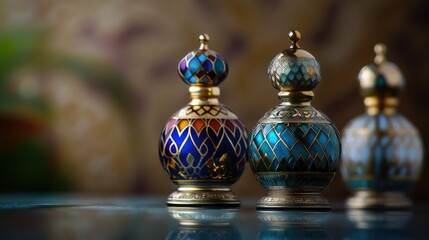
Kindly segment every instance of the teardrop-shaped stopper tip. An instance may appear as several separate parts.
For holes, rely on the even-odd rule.
[[[382,44],[383,43],[379,43],[374,46],[374,51],[376,55],[374,62],[377,64],[382,64],[386,59],[386,55],[387,49],[386,45]]]
[[[382,43],[379,43],[374,46],[374,50],[377,55],[381,55],[379,54],[385,55],[385,54],[387,50],[387,49],[386,45]]]
[[[292,43],[293,44],[289,47],[292,49],[297,49],[301,47],[298,44],[299,39],[300,41],[301,36],[300,32],[296,30],[293,30],[289,32],[289,38]]]
[[[204,33],[205,34],[201,34],[199,37],[200,45],[200,49],[203,50],[207,50],[208,48],[207,42],[208,43],[210,39],[209,35]]]

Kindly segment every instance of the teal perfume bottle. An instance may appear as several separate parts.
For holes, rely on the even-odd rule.
[[[344,129],[343,134],[342,177],[354,194],[347,202],[348,208],[408,208],[412,204],[405,194],[415,182],[419,176],[423,159],[423,149],[422,142],[417,129],[402,115],[396,109],[399,102],[399,93],[405,83],[402,73],[394,63],[387,61],[385,56],[386,48],[383,44],[377,44],[374,49],[376,54],[374,62],[362,68],[358,77],[367,112],[351,120]]]
[[[268,75],[274,88],[279,91],[278,96],[281,103],[270,110],[259,121],[250,134],[249,145],[249,156],[252,172],[268,193],[258,201],[257,208],[312,208],[329,209],[331,204],[319,193],[330,183],[336,172],[339,165],[341,146],[340,148],[339,132],[326,116],[311,105],[311,101],[314,95],[313,90],[321,80],[320,67],[313,55],[299,47],[298,42],[301,36],[298,31],[291,31],[288,36],[292,42],[291,46],[273,58],[268,68]]]

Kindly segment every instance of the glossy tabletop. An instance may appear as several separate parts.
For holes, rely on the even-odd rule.
[[[166,207],[165,198],[142,196],[120,197],[105,197],[61,194],[47,195],[37,195],[22,194],[18,195],[0,195],[0,239],[205,239],[345,239],[428,239],[429,221],[429,204],[417,204],[411,211],[349,211],[343,208],[342,203],[334,204],[331,212],[305,211],[265,211],[255,209],[256,199],[243,199],[241,207],[229,209]]]

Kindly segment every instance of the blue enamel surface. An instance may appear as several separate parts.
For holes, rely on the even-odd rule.
[[[200,54],[198,57],[198,58],[200,62],[204,62],[207,58],[204,54]]]
[[[192,73],[196,73],[199,69],[201,65],[200,61],[196,58],[193,58],[189,63],[189,69],[190,69]]]
[[[188,78],[192,77],[192,74],[190,70],[186,70],[184,76],[185,78],[190,79]]]
[[[274,147],[277,142],[278,142],[279,138],[274,128],[273,130],[272,128],[271,132],[270,130],[266,137],[268,142],[272,148]]]
[[[223,119],[218,120],[220,127],[216,129],[209,125],[209,120],[202,120],[206,124],[200,129],[192,125],[197,119],[188,119],[189,124],[180,132],[178,125],[169,129],[165,129],[161,135],[160,144],[160,159],[165,171],[167,172],[171,179],[177,181],[180,185],[180,180],[186,180],[199,181],[195,184],[204,184],[204,182],[216,185],[228,185],[236,181],[243,172],[247,158],[247,134],[243,125],[239,120]],[[211,167],[214,164],[221,164],[220,160],[224,155],[228,156],[226,161],[227,167],[225,175],[216,175]],[[233,130],[225,126],[230,122],[229,126],[233,126]],[[193,182],[186,182],[186,184],[194,184]]]
[[[219,75],[223,73],[221,72],[223,72],[225,68],[224,67],[224,62],[222,60],[218,59],[215,62],[214,67],[215,65],[215,72]]]
[[[211,70],[213,66],[210,60],[207,60],[203,62],[203,66],[204,70],[208,72],[209,71]]]
[[[216,85],[220,84],[226,77],[228,73],[228,66],[224,59],[218,54],[214,51],[210,50],[197,50],[190,53],[179,62],[178,68],[178,72],[183,81],[188,84],[195,84]]]
[[[258,132],[255,138],[255,141],[257,145],[261,145],[262,141],[263,143],[264,137],[262,132]]]

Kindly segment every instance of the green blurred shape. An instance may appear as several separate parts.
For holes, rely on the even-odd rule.
[[[52,141],[49,137],[48,130],[48,120],[49,110],[46,102],[39,96],[26,97],[9,90],[9,82],[12,74],[25,65],[33,64],[36,68],[44,62],[42,36],[41,32],[36,29],[22,28],[24,29],[0,29],[0,191],[6,192],[17,191],[34,191],[65,190],[69,188],[65,176],[62,176],[55,163],[58,159],[52,146]]]

